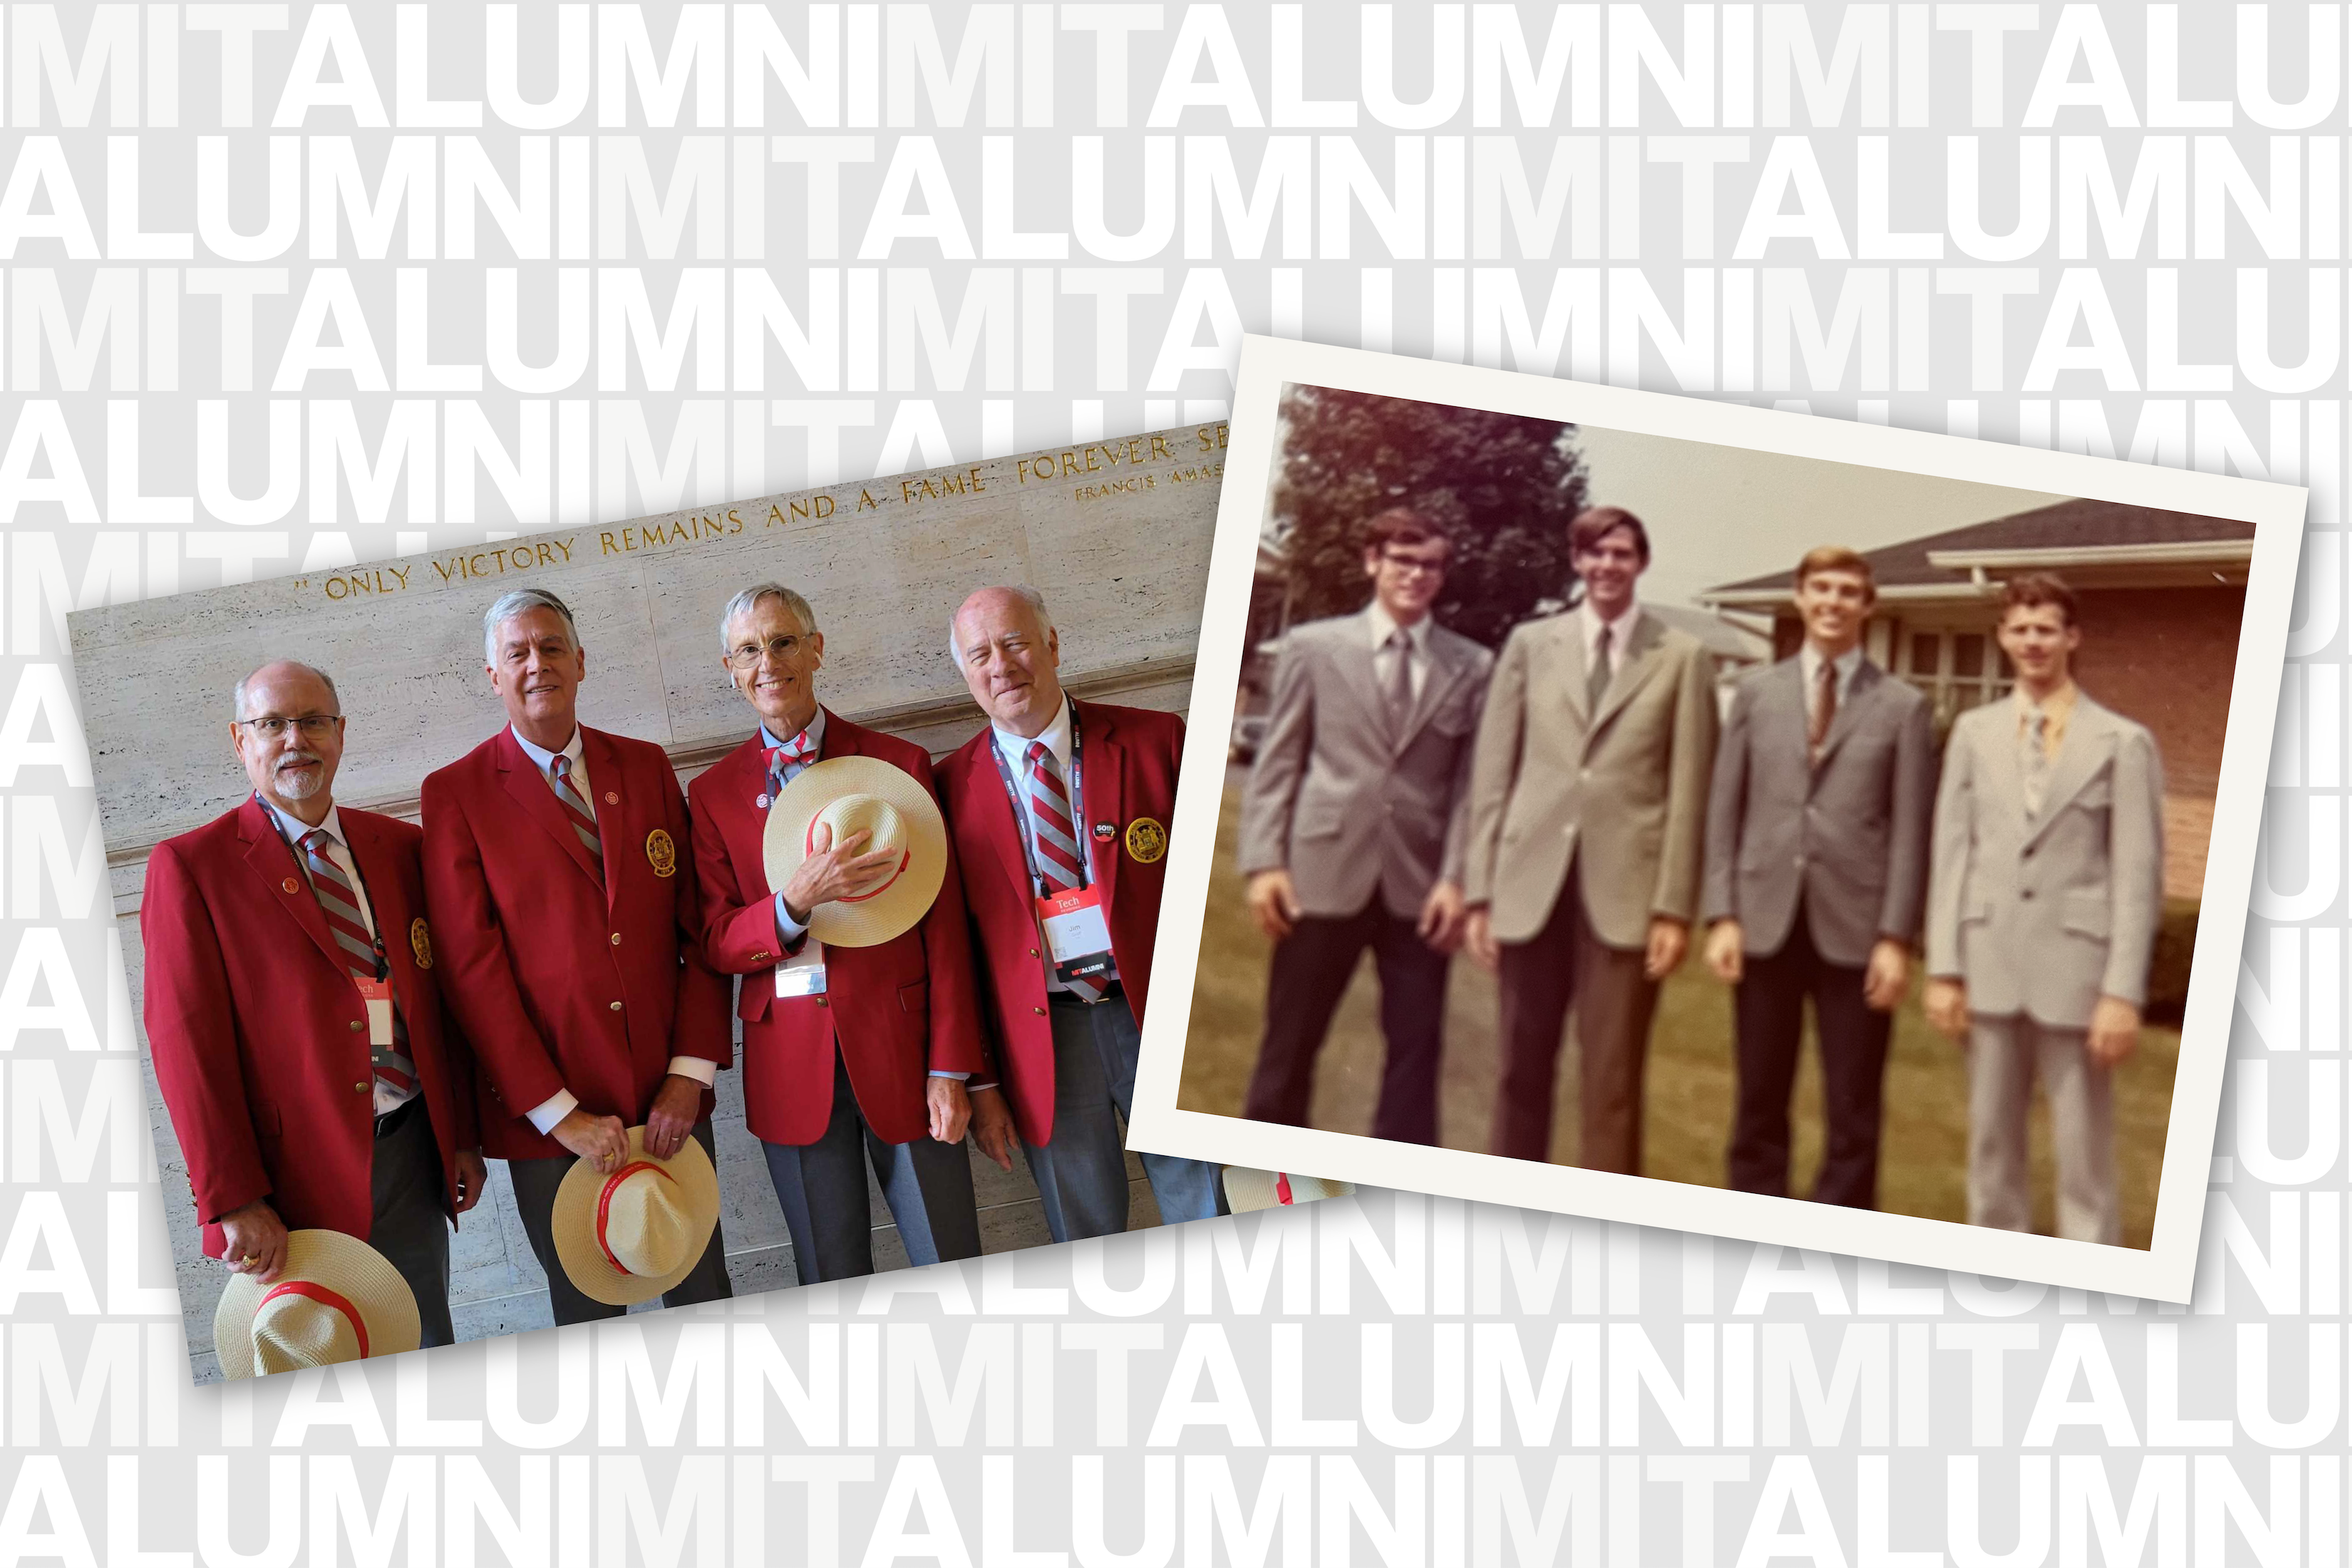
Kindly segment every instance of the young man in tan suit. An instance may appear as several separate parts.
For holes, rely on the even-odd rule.
[[[2147,728],[2096,703],[2074,682],[2070,664],[2082,638],[2073,591],[2056,577],[2029,573],[2005,585],[1997,637],[2017,677],[2013,697],[1961,713],[1948,742],[1936,813],[1927,908],[1927,984],[1922,1004],[1931,1024],[1966,1045],[1969,1080],[1969,1222],[2021,1232],[2032,1227],[2027,1121],[2035,1079],[2048,1095],[2057,1174],[2055,1228],[2061,1237],[2115,1245],[2122,1238],[2113,1147],[2112,1072],[2137,1047],[2163,892],[2163,782],[2158,747]]]
[[[1556,1069],[1565,1016],[1576,1004],[1581,1048],[1581,1166],[1639,1174],[1643,1067],[1657,984],[1683,960],[1698,902],[1701,851],[1717,721],[1710,660],[1700,644],[1639,609],[1634,585],[1651,558],[1645,529],[1629,510],[1602,506],[1583,511],[1570,523],[1570,555],[1586,591],[1578,609],[1516,627],[1497,660],[1474,751],[1465,883],[1468,951],[1500,977],[1503,1058],[1493,1152],[1531,1161],[1549,1159]]]

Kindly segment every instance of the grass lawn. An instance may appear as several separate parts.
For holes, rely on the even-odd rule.
[[[1643,1175],[1720,1187],[1734,1097],[1731,994],[1693,958],[1664,985],[1650,1041]],[[1238,790],[1229,781],[1221,820],[1179,1105],[1203,1113],[1239,1115],[1260,1032],[1268,946],[1243,911],[1243,883],[1233,868]],[[1915,993],[1897,1016],[1887,1072],[1880,1185],[1882,1209],[1927,1217],[1964,1221],[1967,1094],[1963,1052],[1925,1023]],[[2178,1030],[2151,1026],[2116,1079],[2116,1133],[2125,1244],[2148,1246],[2179,1045]],[[1441,1089],[1440,1139],[1449,1148],[1486,1149],[1498,1071],[1494,980],[1465,959],[1451,967]],[[1375,982],[1368,956],[1345,997],[1318,1066],[1313,1122],[1318,1128],[1362,1134],[1370,1131],[1381,1058]],[[1822,1149],[1820,1078],[1810,1043],[1801,1066],[1794,1118],[1793,1192],[1808,1191]],[[2053,1229],[2051,1155],[2045,1111],[2037,1100],[2032,1124],[2037,1230]],[[1574,1163],[1577,1122],[1574,1063],[1562,1061],[1551,1158]]]

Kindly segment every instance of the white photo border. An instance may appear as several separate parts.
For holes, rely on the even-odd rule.
[[[1580,1215],[2181,1303],[2191,1294],[2305,511],[2303,488],[1251,334],[1243,343],[1171,838],[1192,846],[1214,843],[1257,549],[1273,463],[1281,387],[1299,384],[2245,521],[2256,529],[2151,1241],[2146,1250],[1811,1203],[1177,1109],[1212,863],[1206,854],[1171,858],[1140,1055],[1128,1136],[1129,1148]]]

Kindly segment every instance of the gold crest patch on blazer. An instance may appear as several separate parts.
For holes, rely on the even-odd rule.
[[[425,918],[418,917],[412,921],[408,935],[416,968],[430,970],[434,965],[432,947],[427,923]]]
[[[1164,826],[1155,819],[1149,817],[1139,817],[1129,824],[1125,833],[1125,846],[1130,857],[1139,863],[1157,862],[1165,855],[1167,848],[1167,836]]]
[[[673,876],[677,868],[677,853],[673,839],[664,829],[655,828],[647,837],[645,847],[647,858],[653,871],[659,878],[667,879]]]

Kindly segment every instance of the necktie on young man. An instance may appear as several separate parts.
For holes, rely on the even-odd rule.
[[[350,973],[359,978],[382,981],[389,971],[368,931],[352,883],[327,853],[334,839],[322,828],[314,828],[299,840],[310,885]],[[416,1088],[415,1068],[408,1051],[408,1037],[404,1020],[396,1004],[393,1011],[393,1039],[389,1045],[372,1046],[372,1062],[376,1077],[396,1093],[405,1097]]]
[[[1612,679],[1612,671],[1610,655],[1612,630],[1604,626],[1592,647],[1591,667],[1588,672],[1587,698],[1588,720],[1597,716]]]
[[[2046,746],[2048,716],[2039,708],[2029,714],[2021,773],[2021,792],[2029,818],[2038,817],[2044,803],[2050,770]]]
[[[1836,665],[1824,659],[1819,666],[1809,721],[1809,758],[1816,766],[1821,759],[1827,736],[1835,716],[1838,704],[1838,678]]]
[[[1038,870],[1049,894],[1074,891],[1084,884],[1084,850],[1077,837],[1075,813],[1053,752],[1043,741],[1032,741],[1026,753],[1029,774],[1029,805]],[[1115,969],[1102,974],[1066,980],[1064,984],[1088,1003],[1102,1000],[1116,974]]]
[[[604,872],[600,840],[594,815],[572,778],[572,764],[568,755],[559,753],[552,759],[548,776],[554,795],[563,807],[572,826],[587,850],[600,880]]]
[[[1391,736],[1401,742],[1413,705],[1412,680],[1412,643],[1409,634],[1400,628],[1391,632],[1387,641],[1392,658],[1386,693],[1387,716]]]

